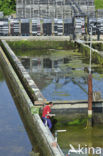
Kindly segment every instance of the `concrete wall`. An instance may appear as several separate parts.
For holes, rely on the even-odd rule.
[[[19,79],[20,79],[28,94],[34,104],[35,104],[36,101],[38,101],[38,104],[41,103],[43,104],[46,100],[35,83],[31,78],[27,71],[26,71],[24,67],[18,58],[14,53],[7,43],[5,42],[7,41],[3,40],[1,42],[3,49],[8,57],[11,63],[14,68],[14,69],[19,77]]]
[[[70,40],[70,36],[0,36],[0,40],[4,40],[13,41],[28,40],[37,40],[38,41],[39,40],[44,41],[42,40],[53,41],[69,41]]]
[[[57,147],[52,146],[52,145],[54,142],[54,138],[51,134],[51,133],[48,128],[45,127],[38,114],[36,114],[32,115],[31,111],[31,107],[33,107],[33,105],[25,90],[20,81],[18,77],[12,67],[6,56],[1,48],[0,49],[0,63],[2,67],[3,71],[4,75],[5,73],[5,77],[7,81],[8,83],[9,81],[9,87],[10,87],[12,91],[14,96],[13,97],[16,102],[17,106],[18,108],[19,106],[22,115],[25,119],[26,123],[25,121],[24,126],[27,127],[28,125],[29,133],[29,137],[30,137],[33,148],[35,148],[35,141],[37,146],[38,144],[38,148],[41,154],[41,155],[46,156],[62,156],[64,155],[58,145],[57,146]]]
[[[43,96],[41,92],[35,83],[30,76],[26,71],[25,69],[18,58],[14,53],[10,47],[5,40],[2,40],[1,43],[4,50],[8,57],[14,68],[24,85],[25,87],[28,83],[29,91],[30,93],[31,89],[33,91],[29,94],[33,94],[35,95],[34,98],[34,102],[35,100],[34,104],[42,106],[44,101],[44,104],[46,100]],[[73,100],[75,101],[71,100],[73,101],[53,101],[54,105],[53,109],[55,110],[58,109],[62,111],[63,111],[63,109],[67,110],[68,108],[70,111],[79,109],[81,112],[84,108],[84,110],[87,110],[88,106],[88,100]],[[93,102],[95,103],[95,107],[98,105],[98,101],[97,101]],[[102,104],[103,100],[100,100],[99,103]],[[89,46],[87,45],[85,45],[86,46],[89,48]],[[84,46],[84,43],[83,42],[83,46]],[[82,43],[78,43],[81,44],[82,44]],[[97,105],[96,103],[97,102]]]

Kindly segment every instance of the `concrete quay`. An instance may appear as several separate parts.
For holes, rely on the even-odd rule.
[[[64,155],[60,148],[58,144],[55,146],[54,147],[55,140],[50,131],[47,127],[45,127],[40,117],[36,112],[36,114],[32,114],[31,109],[34,106],[26,92],[25,89],[22,84],[14,70],[11,65],[11,64],[5,54],[1,48],[0,49],[0,61],[2,69],[6,79],[7,83],[12,94],[17,107],[22,120],[27,131],[29,137],[33,147],[35,149],[36,145],[37,146],[41,155],[46,156],[64,156]],[[24,121],[25,119],[25,123]]]

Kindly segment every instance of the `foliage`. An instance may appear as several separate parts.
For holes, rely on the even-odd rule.
[[[103,0],[95,0],[95,3],[96,9],[102,9],[103,7]]]
[[[101,43],[96,43],[92,45],[94,49],[97,49],[99,51],[103,51],[103,44]]]
[[[92,63],[94,63],[98,65],[103,65],[103,57],[102,57],[98,54],[96,52],[92,51]],[[87,56],[89,60],[90,53],[90,51],[89,47],[85,47],[82,45],[78,45],[79,51],[79,52],[83,52],[82,53],[86,58]],[[93,48],[95,47],[93,46],[98,47],[100,48],[98,49],[101,49],[103,45],[101,44],[98,46],[97,44],[92,46],[94,47]]]
[[[0,11],[3,11],[5,15],[10,15],[10,14],[15,12],[16,8],[16,0],[0,0]],[[95,3],[96,9],[102,9],[103,7],[103,0],[95,0]]]
[[[4,15],[9,15],[15,12],[16,10],[16,0],[0,0],[0,11],[3,11],[4,13]]]
[[[45,49],[49,49],[53,50],[51,49],[63,50],[74,49],[75,47],[74,48],[74,43],[67,41],[25,41],[21,40],[23,41],[7,42],[9,43],[11,47],[16,49],[17,48],[21,49],[25,51],[26,50],[39,50],[43,49],[41,50]]]
[[[87,118],[83,119],[83,118],[79,119],[76,119],[72,121],[68,122],[68,125],[85,125],[87,122]]]
[[[76,49],[76,46],[75,48],[74,43],[66,41],[15,41],[13,42],[8,42],[10,46],[13,50],[14,52],[15,50],[15,54],[19,56],[34,56],[38,55],[38,56],[42,54],[44,55],[48,55],[49,53],[49,56],[52,52],[52,54],[56,51],[54,50],[59,50],[59,51],[63,50],[67,50]]]

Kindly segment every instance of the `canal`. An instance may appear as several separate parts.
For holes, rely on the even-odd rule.
[[[87,100],[88,98],[88,88],[87,81],[88,77],[89,61],[89,56],[85,55],[84,57],[78,50],[79,49],[71,49],[67,50],[63,49],[50,49],[45,51],[41,49],[41,50],[35,49],[30,50],[28,49],[26,50],[24,45],[21,45],[23,49],[21,51],[20,46],[18,51],[17,52],[17,47],[13,49],[21,60],[22,63],[31,76],[38,86],[46,99],[51,101],[62,100]],[[86,129],[86,124],[81,119],[72,121],[65,124],[65,122],[57,122],[55,126],[55,130],[59,130],[63,129],[67,131],[63,133],[58,133],[58,142],[61,148],[65,154],[66,155],[70,149],[70,143],[74,148],[78,150],[78,145],[85,148],[83,148],[84,154],[85,156],[90,155],[97,155],[102,156],[103,154],[103,125],[99,123],[99,120],[103,121],[103,109],[101,109],[100,112],[94,112],[95,118],[95,120],[98,115],[99,119],[97,125],[93,125],[94,127],[90,129]],[[103,98],[103,86],[102,88],[103,80],[103,66],[98,63],[95,63],[95,61],[92,61],[92,65],[93,87],[93,91],[97,91],[101,94],[101,98]],[[89,146],[91,149],[92,147],[91,154],[89,154],[86,152]],[[66,122],[69,117],[69,115],[74,116],[73,112],[69,113],[71,113],[64,117],[66,117]],[[81,155],[83,155],[81,154],[79,154],[74,153],[68,155],[72,156]],[[96,151],[98,146],[100,149],[100,151]],[[27,46],[30,48],[30,45]],[[62,119],[62,114],[61,117]]]
[[[21,61],[42,92],[44,96],[45,97],[49,100],[79,100],[88,99],[88,81],[87,83],[88,75],[88,57],[85,57],[76,51],[66,51],[63,50],[59,51],[53,51],[52,54],[49,50],[47,55],[37,55],[34,57],[21,57]],[[100,147],[101,149],[100,153],[102,153],[103,152],[102,147],[103,149],[103,126],[101,125],[94,126],[93,129],[86,129],[86,125],[82,123],[83,121],[80,123],[84,125],[83,126],[79,125],[80,120],[75,120],[74,123],[70,122],[65,125],[66,124],[63,124],[57,123],[55,129],[66,129],[67,131],[63,133],[58,133],[58,142],[64,153],[67,154],[70,149],[70,144],[71,144],[78,150],[79,143],[81,147],[84,147],[84,155],[87,156],[86,152],[87,147],[93,147],[94,153],[93,155],[96,155],[96,147]],[[93,91],[97,91],[101,92],[101,96],[103,99],[103,88],[101,87],[103,82],[103,68],[94,62],[92,64],[93,87]],[[103,119],[102,113],[102,109],[101,112],[101,116],[99,112],[95,115],[95,116],[99,114],[101,119]],[[81,155],[83,154],[77,154],[73,153],[75,154],[69,154],[72,156]],[[92,149],[91,148],[91,153],[93,153]],[[68,114],[66,117],[67,118]]]
[[[82,54],[77,52],[77,51],[72,50],[68,51],[64,50],[58,51],[48,51],[48,54],[44,55],[38,55],[31,57],[21,57],[21,61],[26,69],[30,74],[32,78],[36,83],[39,88],[47,99],[48,100],[52,101],[61,100],[87,100],[88,98],[88,76],[89,62],[88,57],[86,57],[82,56]],[[95,64],[95,62],[92,62],[92,67],[93,85],[93,89],[94,93],[96,91],[101,93],[101,97],[103,98],[103,88],[101,87],[103,80],[103,68],[99,64]]]
[[[30,156],[31,150],[32,152],[32,147],[27,134],[24,127],[19,115],[16,107],[12,97],[7,86],[5,79],[1,70],[1,67],[0,69],[0,155],[3,156]]]
[[[87,83],[89,68],[89,52],[87,53],[85,49],[79,50],[81,49],[71,42],[63,41],[65,42],[59,41],[20,41],[14,42],[16,41],[12,42],[9,42],[9,44],[15,53],[21,60],[21,61],[26,69],[34,80],[46,98],[51,101],[52,99],[53,101],[60,100],[84,100],[88,99],[88,87]],[[94,57],[96,58],[92,57],[92,65],[93,87],[93,92],[101,92],[101,96],[103,99],[103,88],[101,87],[103,80],[103,70],[102,66],[101,61],[103,62],[103,59],[97,58],[98,56]]]

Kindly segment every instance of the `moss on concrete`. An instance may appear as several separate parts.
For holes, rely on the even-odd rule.
[[[103,65],[103,57],[102,57],[98,54],[96,52],[92,51],[92,63],[99,64],[99,65]],[[85,47],[81,44],[78,44],[78,48],[79,52],[80,52],[86,57],[89,59],[90,57],[90,48],[89,47]],[[103,47],[102,43],[99,48],[97,48],[98,50],[103,48]],[[98,44],[97,44],[92,47],[94,48],[95,46],[95,48],[98,47]]]
[[[87,123],[87,116],[84,114],[76,114],[75,112],[74,116],[68,115],[62,115],[64,114],[60,115],[56,115],[55,119],[53,120],[55,120],[54,125],[55,123],[55,128],[58,128],[64,126],[68,126],[66,127],[71,126],[84,126],[85,127]]]
[[[4,81],[4,77],[1,69],[0,67],[0,82]]]

